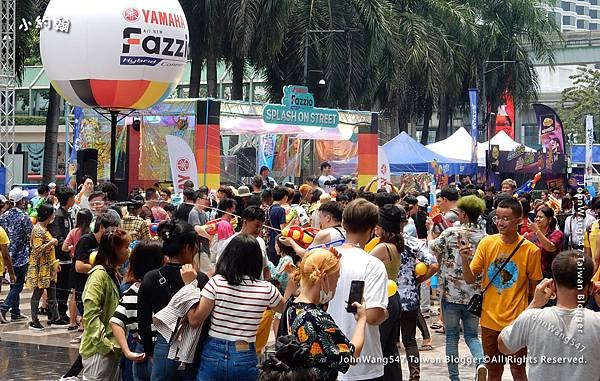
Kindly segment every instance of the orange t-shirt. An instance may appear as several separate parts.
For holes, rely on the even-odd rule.
[[[541,268],[541,254],[539,248],[526,239],[521,246],[484,294],[482,307],[481,326],[492,330],[499,331],[513,322],[528,306],[529,280],[539,281],[543,278]],[[503,262],[510,254],[523,237],[519,235],[516,241],[510,244],[505,244],[501,239],[500,233],[483,238],[480,242],[470,266],[473,273],[483,273],[482,289],[486,286]]]

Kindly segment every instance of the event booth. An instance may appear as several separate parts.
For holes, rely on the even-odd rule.
[[[469,161],[446,157],[432,151],[427,148],[416,141],[405,132],[402,132],[397,136],[382,146],[387,156],[391,173],[395,175],[405,173],[415,173],[424,172],[436,174],[446,174],[450,175],[463,174],[474,174],[477,166]]]

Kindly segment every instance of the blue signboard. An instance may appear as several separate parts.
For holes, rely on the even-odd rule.
[[[4,167],[0,167],[0,194],[5,195],[6,185],[6,168]]]
[[[313,95],[308,92],[308,88],[304,86],[289,85],[284,87],[284,94],[281,105],[268,104],[263,107],[263,121],[266,123],[307,126],[314,126],[326,128],[337,128],[339,121],[339,115],[337,110],[314,107],[315,103]]]

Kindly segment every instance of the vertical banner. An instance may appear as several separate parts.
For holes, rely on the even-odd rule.
[[[378,146],[378,171],[377,175],[379,179],[378,180],[378,189],[386,189],[389,191],[392,189],[384,183],[386,182],[384,181],[391,182],[391,176],[389,162],[387,155],[385,151],[382,146]]]
[[[514,130],[513,121],[509,115],[507,111],[507,105],[504,104],[499,106],[498,111],[496,115],[496,121],[495,134],[501,131],[503,131],[514,140]]]
[[[74,107],[73,140],[70,155],[65,173],[65,185],[70,187],[73,189],[77,189],[77,185],[75,182],[75,176],[77,168],[77,151],[81,149],[80,138],[81,124],[81,120],[83,116],[83,109],[78,106]]]
[[[475,88],[469,88],[470,113],[470,123],[471,129],[470,133],[472,137],[473,141],[473,145],[471,158],[471,162],[477,162],[477,152],[476,147],[478,139],[478,131],[477,124],[478,120],[477,116],[478,96],[478,90]]]
[[[166,141],[174,187],[176,193],[181,193],[183,190],[183,185],[187,180],[191,180],[194,184],[195,189],[199,187],[198,178],[198,172],[196,164],[196,159],[189,145],[181,138],[172,135],[168,135],[165,137]]]
[[[584,182],[586,187],[591,185],[591,177],[593,174],[593,166],[592,168],[593,160],[592,154],[593,146],[593,116],[587,114],[586,118],[585,143],[585,171]]]
[[[533,104],[534,111],[535,111],[540,133],[540,143],[546,150],[546,152],[551,152],[553,156],[566,153],[564,142],[564,133],[562,123],[556,112],[551,108],[542,104]]]
[[[365,186],[378,174],[378,159],[377,155],[378,151],[378,113],[371,113],[371,125],[364,125],[362,123],[359,127],[358,142],[358,186]]]
[[[269,168],[269,169],[273,169],[273,163],[275,154],[275,150],[276,136],[271,134],[267,135],[263,135],[259,136],[258,159],[258,168],[265,166]]]
[[[221,146],[220,129],[220,102],[210,99],[197,101],[197,111],[195,145],[195,154],[198,172],[199,185],[205,185],[210,189],[218,189],[220,185],[220,150]]]

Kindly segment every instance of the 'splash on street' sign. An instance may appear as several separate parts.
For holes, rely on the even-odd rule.
[[[312,94],[308,92],[308,88],[304,86],[289,85],[284,87],[284,94],[281,105],[269,104],[265,105],[263,109],[263,121],[266,123],[309,126],[314,126],[326,128],[337,128],[339,121],[339,115],[337,110],[314,107],[314,98]]]

